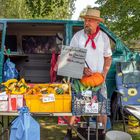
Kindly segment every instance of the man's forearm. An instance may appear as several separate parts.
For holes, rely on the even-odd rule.
[[[103,74],[106,78],[106,76],[110,68],[112,61],[112,57],[111,56],[109,57],[104,57],[104,65],[103,70]]]

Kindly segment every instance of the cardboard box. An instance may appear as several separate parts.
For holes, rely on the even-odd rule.
[[[20,108],[23,107],[23,95],[9,95],[8,104],[8,111],[16,111]]]
[[[0,111],[8,111],[8,101],[0,101]]]
[[[8,111],[8,94],[7,96],[6,92],[1,92],[0,95],[0,111]]]

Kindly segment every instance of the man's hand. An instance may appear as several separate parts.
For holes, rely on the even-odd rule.
[[[91,76],[93,72],[92,71],[90,68],[85,67],[84,70],[84,75],[87,76]]]

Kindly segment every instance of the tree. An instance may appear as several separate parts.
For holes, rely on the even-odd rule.
[[[95,3],[100,5],[99,7],[101,11],[102,15],[106,20],[106,22],[105,22],[110,29],[119,36],[122,40],[126,41],[126,43],[130,43],[130,41],[135,40],[137,40],[140,36],[140,27],[139,29],[140,21],[140,0],[97,0]]]
[[[30,18],[31,16],[30,17],[30,12],[27,8],[25,1],[26,0],[0,0],[0,11],[1,9],[0,13],[0,17],[5,18]]]
[[[27,18],[44,19],[70,19],[75,8],[75,3],[74,5],[75,0],[0,0],[0,17],[5,18]]]
[[[72,15],[73,12],[75,8],[74,5],[74,1],[76,0],[33,0],[35,1],[31,0],[26,0],[26,3],[29,9],[32,14],[32,17],[35,18],[39,18],[56,19],[69,19]]]
[[[0,0],[0,18],[2,18],[4,14],[5,2],[6,1]]]

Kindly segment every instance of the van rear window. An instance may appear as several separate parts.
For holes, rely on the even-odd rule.
[[[57,53],[59,50],[59,49],[56,43],[56,37],[54,36],[35,36],[25,35],[27,36],[22,36],[22,46],[24,53],[29,54],[42,54],[49,53],[53,50],[51,49],[55,49]]]

